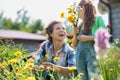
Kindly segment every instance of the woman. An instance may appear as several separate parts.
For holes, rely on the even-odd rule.
[[[44,66],[45,70],[47,67],[54,68],[52,67],[57,68],[55,67],[59,68],[59,73],[63,74],[67,74],[72,73],[72,71],[68,69],[71,67],[75,66],[75,54],[74,49],[69,46],[65,41],[66,37],[66,29],[64,23],[63,23],[59,21],[53,21],[46,27],[45,32],[47,33],[48,37],[48,41],[43,42],[40,48],[40,52],[38,53],[37,60],[37,64],[41,66],[41,65]],[[44,62],[40,62],[39,58],[40,59],[43,60],[45,59],[45,61]],[[56,62],[54,59],[56,56],[58,59]],[[48,55],[47,59],[44,58],[46,58],[46,55]]]
[[[96,12],[95,7],[90,0],[81,0],[81,2],[77,5],[80,6],[82,10],[81,11],[79,15],[79,16],[82,20],[81,25],[80,23],[79,27],[75,27],[73,28],[74,30],[73,45],[76,49],[76,65],[78,73],[84,73],[84,77],[83,75],[82,80],[91,80],[93,78],[96,80],[95,78],[97,78],[97,80],[99,80],[98,78],[98,73],[96,69],[97,64],[96,66],[95,64],[97,63],[94,47],[94,38],[96,30],[100,27],[106,28],[106,27],[103,20],[101,16],[96,16]],[[95,76],[96,74],[97,76]]]

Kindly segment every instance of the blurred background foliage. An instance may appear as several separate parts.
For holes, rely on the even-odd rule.
[[[9,30],[18,30],[26,32],[35,33],[36,33],[37,30],[43,31],[44,25],[45,24],[43,24],[41,19],[38,19],[34,21],[30,22],[30,18],[26,15],[27,13],[27,11],[23,9],[19,9],[21,10],[17,11],[17,19],[16,17],[15,21],[11,21],[13,20],[10,18],[3,17],[4,11],[1,11],[0,16],[0,29]]]

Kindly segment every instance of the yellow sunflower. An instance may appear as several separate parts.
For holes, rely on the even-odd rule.
[[[61,12],[60,15],[61,18],[64,18],[65,14],[64,12]]]
[[[75,14],[71,13],[67,16],[69,17],[67,19],[70,23],[74,23],[76,21]]]

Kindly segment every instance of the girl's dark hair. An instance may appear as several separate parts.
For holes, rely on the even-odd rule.
[[[53,32],[54,26],[55,25],[59,23],[63,23],[59,21],[56,21],[56,20],[51,22],[46,26],[45,31],[45,32],[48,36],[48,39],[51,43],[52,41],[52,37],[49,35]]]
[[[84,25],[84,32],[82,32],[86,35],[89,34],[90,31],[94,23],[95,19],[95,15],[94,10],[95,12],[95,6],[93,6],[92,2],[89,0],[83,0],[77,5],[85,8],[84,17],[84,21],[83,19]]]

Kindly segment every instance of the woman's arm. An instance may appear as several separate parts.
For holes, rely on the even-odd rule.
[[[74,75],[78,75],[77,74],[75,67],[76,68],[75,66],[69,67],[64,67],[56,65],[55,64],[55,69],[58,69],[56,68],[60,69],[59,72],[63,74],[68,75],[74,73]],[[73,70],[71,69],[74,68]]]
[[[52,64],[54,63],[47,62],[43,62],[42,64],[41,62],[41,66],[44,66],[44,68],[46,71],[49,66],[50,68],[55,70],[62,74],[68,75],[72,73],[74,73],[75,76],[77,74],[75,70],[74,70],[69,69],[75,67],[76,66],[68,67],[64,67],[56,65]]]
[[[40,64],[43,65],[46,70],[48,66],[49,67],[56,70],[63,74],[67,75],[74,72],[75,76],[77,74],[76,71],[76,66],[75,68],[76,63],[75,58],[75,50],[74,52],[73,48],[69,47],[67,48],[68,50],[66,54],[67,54],[67,58],[66,62],[67,60],[66,64],[67,64],[65,67],[57,65],[54,64],[49,62],[44,62]],[[57,70],[57,69],[58,69],[59,70]]]

